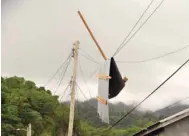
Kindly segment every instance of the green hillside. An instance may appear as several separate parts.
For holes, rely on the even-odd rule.
[[[32,136],[64,136],[67,132],[69,117],[69,111],[68,102],[64,103],[60,103],[58,100],[58,96],[53,96],[50,90],[47,90],[43,87],[37,87],[34,82],[28,81],[21,77],[15,77],[5,78],[1,77],[1,94],[2,96],[1,100],[2,104],[1,107],[2,112],[1,116],[2,120],[1,132],[2,136],[25,136],[27,132],[23,131],[19,131],[16,129],[25,129],[30,122],[32,126]],[[96,99],[92,99],[82,102],[76,101],[76,112],[74,126],[74,132],[76,136],[124,136],[122,135],[130,136],[135,133],[157,121],[160,118],[169,115],[170,111],[175,112],[181,109],[181,107],[184,108],[188,107],[187,105],[183,106],[176,107],[172,107],[172,109],[163,109],[156,112],[147,112],[135,111],[129,116],[121,122],[114,128],[110,131],[107,131],[108,126],[106,124],[102,123],[97,114],[96,106]],[[116,104],[110,104],[110,125],[116,121],[124,115],[128,111],[132,108],[132,105],[126,105],[122,103]]]

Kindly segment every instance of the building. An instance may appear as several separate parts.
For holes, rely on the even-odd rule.
[[[171,116],[160,121],[145,129],[144,129],[137,133],[132,136],[189,136],[189,108],[185,110]]]

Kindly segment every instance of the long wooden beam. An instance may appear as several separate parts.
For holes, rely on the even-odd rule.
[[[81,19],[88,31],[91,37],[95,43],[101,54],[104,59],[107,60],[107,58],[101,48],[94,36],[92,32],[86,22],[80,11],[78,11],[78,13]]]

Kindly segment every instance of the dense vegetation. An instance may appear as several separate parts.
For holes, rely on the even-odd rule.
[[[115,126],[117,127],[115,128],[124,128],[131,127],[134,125],[141,128],[145,127],[145,126],[153,123],[164,118],[172,115],[187,108],[189,108],[189,105],[182,105],[178,104],[167,108],[163,108],[153,112],[151,111],[144,111],[136,110],[134,111],[121,122]],[[90,99],[90,100],[82,102],[78,102],[76,103],[77,107],[77,110],[79,110],[79,115],[81,119],[89,119],[87,120],[96,127],[101,126],[101,127],[105,127],[108,125],[103,124],[98,117],[97,112],[97,103],[95,99]],[[123,103],[119,102],[121,103],[113,104],[109,103],[110,115],[110,124],[112,124],[116,122],[118,120],[131,109],[133,108],[133,105],[127,105]],[[64,104],[68,104],[67,102]]]
[[[68,107],[63,104],[60,104],[57,96],[52,96],[50,91],[45,89],[44,87],[36,87],[35,82],[27,81],[23,78],[15,77],[9,78],[1,78],[1,82],[2,108],[2,115],[1,113],[2,121],[2,126],[1,132],[2,136],[24,136],[27,134],[23,130],[17,131],[17,129],[25,129],[30,122],[32,125],[32,131],[33,136],[44,136],[48,135],[53,136],[57,136],[63,133],[66,133],[68,124],[68,119],[69,111]],[[75,124],[74,128],[76,133],[81,133],[80,123],[76,117]]]
[[[1,80],[1,84],[2,106],[2,115],[1,113],[2,121],[1,132],[2,136],[25,136],[26,132],[24,130],[30,122],[32,125],[32,136],[64,136],[67,132],[69,116],[69,110],[68,103],[63,103],[63,104],[58,101],[58,96],[53,96],[50,90],[47,90],[43,87],[37,87],[33,81],[27,81],[23,78],[17,77],[3,78],[2,76]],[[74,133],[78,136],[102,136],[106,135],[111,136],[130,136],[134,133],[138,132],[143,128],[149,125],[158,120],[164,116],[168,116],[171,112],[167,112],[166,113],[167,109],[162,109],[154,113],[150,112],[144,112],[136,111],[118,125],[113,129],[107,133],[107,125],[102,123],[97,116],[96,107],[96,100],[92,99],[84,102],[76,102],[76,116],[74,124]],[[133,106],[129,106],[122,103],[116,104],[110,104],[110,122],[113,123],[126,113]],[[182,108],[175,108],[171,111],[177,112]],[[189,106],[179,106],[185,108]],[[20,131],[17,130],[19,127]]]
[[[153,113],[149,111],[144,112],[144,113],[140,111],[134,111],[134,112],[130,114],[130,115],[117,125],[116,124],[116,128],[126,128],[133,127],[134,124],[136,126],[134,127],[138,127],[142,128],[145,127],[145,126],[157,121],[158,119],[157,117],[153,115]],[[101,122],[100,118],[98,117],[97,110],[97,101],[94,99],[90,99],[90,100],[82,102],[78,102],[76,103],[77,109],[79,112],[80,117],[82,120],[86,119],[92,124],[96,127],[107,127],[107,125]],[[118,120],[132,108],[134,107],[131,105],[126,105],[122,103],[112,104],[110,102],[109,107],[110,121],[110,125],[114,123]],[[68,104],[67,102],[66,104]]]

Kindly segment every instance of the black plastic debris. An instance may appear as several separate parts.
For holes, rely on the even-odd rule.
[[[111,58],[110,67],[110,72],[109,74],[111,78],[109,81],[109,99],[116,97],[124,87],[125,86],[125,82],[122,77],[120,73],[116,63],[114,59],[115,58]]]

